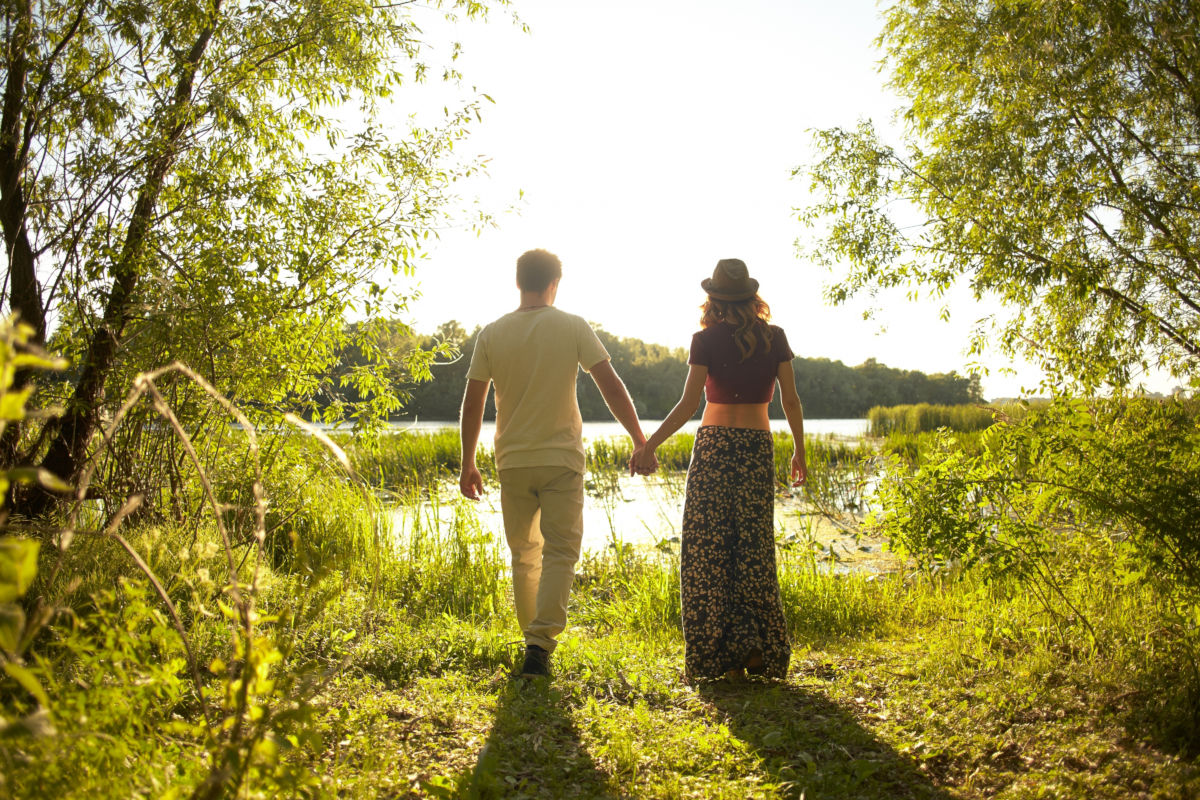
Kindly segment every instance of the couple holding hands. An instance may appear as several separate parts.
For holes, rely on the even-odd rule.
[[[511,550],[514,600],[526,647],[521,675],[549,675],[549,658],[566,623],[568,599],[582,540],[585,454],[574,380],[580,366],[592,376],[611,412],[634,440],[631,473],[652,474],[658,467],[655,449],[693,417],[703,396],[707,400],[688,469],[681,537],[681,595],[686,675],[693,680],[753,674],[782,679],[787,673],[790,649],[776,573],[774,535],[774,443],[767,411],[777,383],[795,447],[789,472],[795,486],[806,480],[802,408],[795,386],[790,349],[783,329],[769,324],[770,312],[742,260],[724,258],[700,285],[706,294],[699,332],[692,337],[688,375],[679,401],[654,433],[645,438],[630,396],[593,329],[581,318],[553,307],[561,273],[560,259],[545,250],[531,250],[516,261],[521,306],[482,328],[472,355],[461,414],[462,460],[460,491],[475,500],[483,490],[475,458],[489,386],[495,385],[496,429],[494,448],[506,539]]]

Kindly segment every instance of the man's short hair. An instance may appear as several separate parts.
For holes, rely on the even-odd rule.
[[[561,278],[562,272],[560,259],[555,255],[544,249],[536,249],[525,252],[517,259],[517,285],[521,291],[532,292],[541,292],[547,289],[553,281]]]

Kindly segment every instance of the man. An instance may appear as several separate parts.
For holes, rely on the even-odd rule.
[[[474,461],[489,385],[494,383],[496,412],[495,461],[499,475],[504,529],[511,552],[515,607],[526,645],[522,676],[549,675],[549,658],[566,623],[567,603],[582,540],[585,454],[582,442],[582,421],[575,390],[578,367],[590,373],[614,417],[625,427],[638,451],[646,441],[626,387],[612,368],[608,354],[587,321],[553,307],[562,271],[559,257],[541,249],[526,252],[516,261],[520,306],[486,326],[478,336],[469,369],[461,414],[462,463],[459,489],[469,499],[479,499],[483,481]]]

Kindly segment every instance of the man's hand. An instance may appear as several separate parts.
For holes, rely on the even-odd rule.
[[[460,417],[460,434],[462,449],[461,455],[460,492],[469,499],[478,500],[482,492],[482,479],[475,463],[477,445],[481,429],[485,403],[491,381],[485,380],[468,379]]]
[[[464,465],[460,474],[460,479],[459,483],[460,491],[467,498],[473,500],[479,500],[483,490],[481,474],[474,465]]]

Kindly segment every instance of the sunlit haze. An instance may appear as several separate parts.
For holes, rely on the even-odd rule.
[[[531,30],[526,34],[499,14],[488,24],[428,28],[431,43],[453,36],[465,46],[459,64],[467,82],[496,100],[486,107],[466,150],[490,158],[487,179],[468,186],[491,209],[515,208],[478,236],[465,228],[445,231],[415,276],[421,296],[410,308],[409,320],[424,333],[453,318],[470,330],[515,307],[514,259],[527,248],[544,247],[560,255],[565,270],[556,304],[617,334],[682,348],[697,328],[700,284],[721,257],[745,259],[798,356],[833,358],[854,366],[872,357],[892,367],[930,372],[971,371],[966,338],[977,320],[995,309],[977,305],[966,291],[941,299],[906,300],[903,293],[875,298],[876,316],[865,321],[866,301],[839,307],[826,305],[821,289],[837,276],[805,260],[796,249],[812,238],[792,210],[806,202],[806,184],[791,171],[811,159],[811,129],[853,125],[862,117],[887,126],[898,101],[885,89],[873,41],[881,27],[877,6],[867,0],[848,2],[625,0],[601,4],[547,0],[519,0],[515,10]],[[983,361],[992,370],[983,380],[985,397],[1011,396],[1036,389],[1039,374],[1021,363],[1014,377],[999,373],[1009,363],[996,353]],[[950,322],[939,319],[943,305],[950,308]]]

